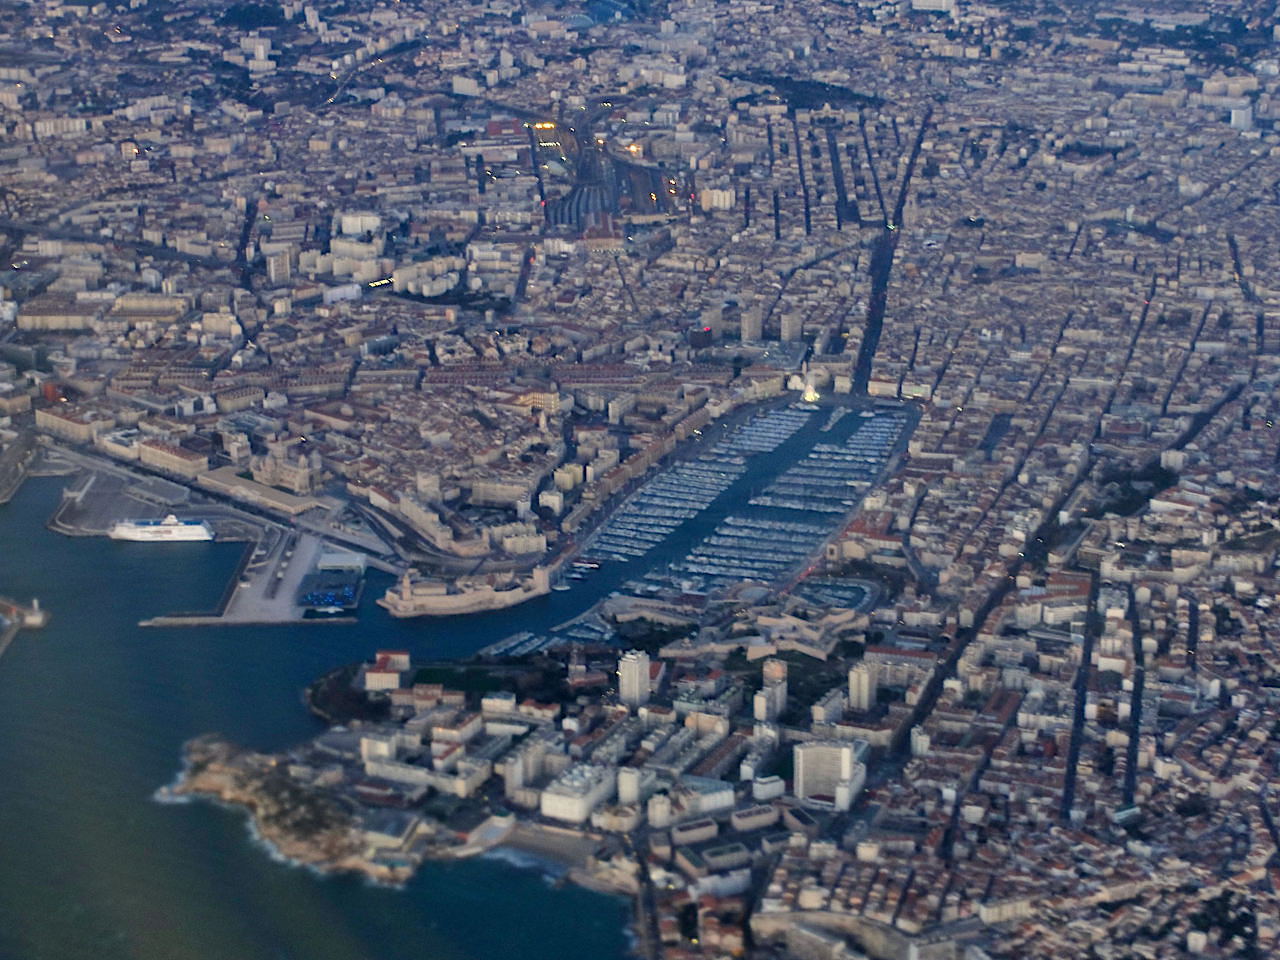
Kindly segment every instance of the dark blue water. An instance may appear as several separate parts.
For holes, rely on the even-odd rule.
[[[53,617],[46,629],[21,633],[0,661],[0,958],[18,960],[137,960],[427,958],[604,958],[624,956],[629,903],[574,888],[552,889],[540,873],[493,860],[427,865],[404,891],[376,888],[353,879],[320,877],[273,861],[247,837],[244,815],[203,803],[164,806],[151,800],[157,787],[174,779],[184,740],[212,730],[259,750],[279,749],[308,738],[321,729],[300,702],[303,686],[323,672],[391,645],[407,647],[417,656],[462,654],[513,630],[511,614],[456,622],[393,621],[371,604],[379,585],[367,591],[358,624],[234,629],[142,629],[138,620],[177,610],[206,609],[215,603],[241,552],[238,544],[137,544],[63,538],[44,529],[63,483],[30,481],[0,514],[0,592],[25,601],[37,595]],[[570,592],[541,600],[537,620],[558,623],[590,600]]]

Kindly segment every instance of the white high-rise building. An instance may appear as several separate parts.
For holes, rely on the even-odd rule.
[[[647,767],[631,767],[623,766],[618,768],[617,779],[617,798],[619,804],[644,804],[657,788],[657,772]]]
[[[762,667],[763,687],[753,696],[753,713],[755,720],[763,722],[773,722],[785,711],[787,700],[787,665],[785,661],[769,658]]]
[[[931,736],[920,726],[914,726],[910,733],[910,745],[912,756],[916,757],[927,756],[931,744]]]
[[[544,817],[575,823],[584,823],[596,807],[611,798],[616,790],[617,775],[615,768],[579,763],[570,767],[557,777],[542,793],[540,799],[540,811]]]
[[[291,259],[288,250],[273,253],[266,257],[269,283],[273,286],[283,285],[291,279]]]
[[[876,679],[874,666],[865,662],[861,662],[854,665],[849,672],[849,708],[855,711],[862,712],[870,709],[875,700],[876,688]]]
[[[832,741],[810,741],[794,745],[794,793],[797,798],[831,804],[838,810],[848,810],[867,779],[865,765],[856,759],[856,744],[852,742]]]
[[[753,697],[753,715],[756,720],[768,723],[775,722],[785,709],[786,697],[785,684],[767,686],[756,692]]]
[[[648,702],[650,694],[650,660],[648,654],[642,651],[633,650],[627,652],[620,658],[618,666],[618,685],[620,702],[629,707],[637,708]]]

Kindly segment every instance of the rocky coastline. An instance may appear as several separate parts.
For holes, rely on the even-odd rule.
[[[550,842],[511,820],[507,828],[494,831],[488,839],[468,842],[432,819],[423,817],[406,842],[393,848],[371,841],[361,817],[324,791],[297,782],[290,774],[288,757],[253,752],[210,734],[185,743],[182,770],[174,783],[157,791],[157,799],[170,801],[202,798],[247,812],[255,836],[281,860],[325,874],[355,874],[381,885],[398,886],[408,881],[425,861],[470,857],[506,844],[540,858],[563,863],[565,880],[595,891],[612,895],[631,896],[638,892],[634,875],[609,864],[593,864],[581,850],[566,851],[562,839]]]
[[[202,736],[185,744],[183,769],[174,785],[162,789],[163,798],[207,797],[225,805],[246,809],[258,836],[282,859],[326,873],[353,873],[382,884],[401,884],[410,878],[426,856],[407,853],[392,860],[382,857],[365,841],[361,826],[354,816],[333,799],[297,783],[289,775],[287,764],[281,757],[251,752],[213,736]]]

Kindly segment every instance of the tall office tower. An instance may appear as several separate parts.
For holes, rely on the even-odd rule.
[[[650,694],[650,660],[648,654],[642,651],[633,650],[627,652],[620,658],[618,666],[618,679],[619,699],[625,705],[636,708],[648,702]]]
[[[745,307],[741,312],[741,339],[743,343],[760,341],[762,335],[763,312],[759,306]]]
[[[868,710],[875,701],[876,687],[876,680],[874,666],[861,662],[854,665],[849,672],[849,703],[850,709],[861,712]]]

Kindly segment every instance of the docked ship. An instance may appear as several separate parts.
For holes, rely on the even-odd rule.
[[[161,520],[122,520],[114,524],[108,532],[110,539],[150,542],[208,541],[213,539],[213,531],[209,523],[203,520],[180,520],[174,515],[170,514]]]

